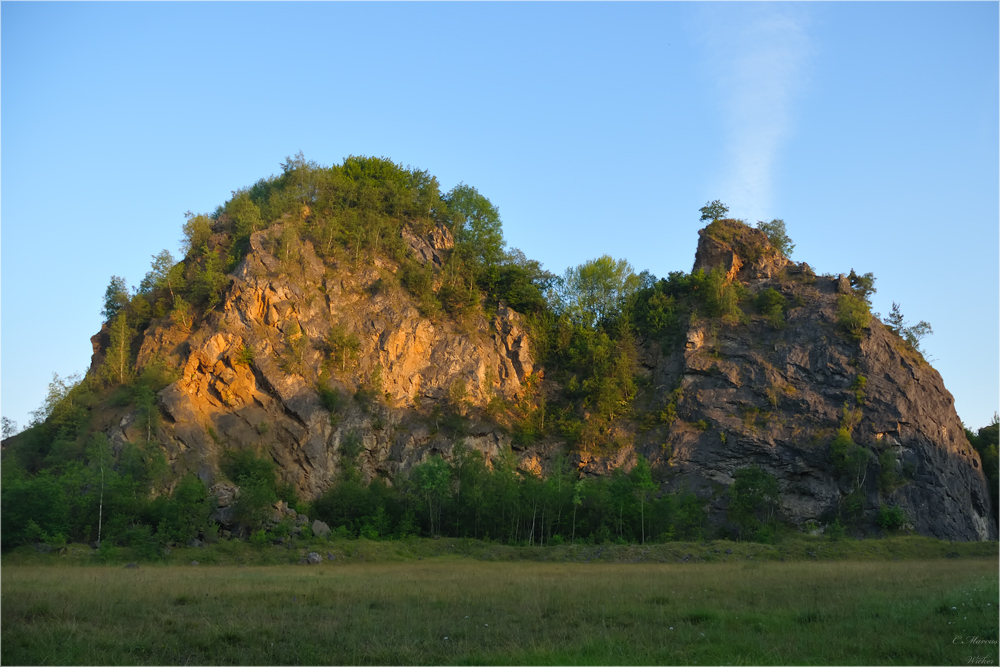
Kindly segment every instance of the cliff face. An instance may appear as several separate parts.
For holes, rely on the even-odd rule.
[[[754,261],[741,257],[734,244],[701,234],[695,269],[722,267],[732,279],[742,280],[752,296],[770,287],[780,292],[791,306],[782,329],[759,314],[734,327],[708,320],[694,320],[687,331],[685,348],[667,356],[650,354],[645,364],[656,386],[680,388],[676,409],[678,417],[665,436],[667,448],[645,445],[651,458],[666,449],[670,456],[660,455],[675,484],[693,484],[714,501],[711,508],[719,521],[724,509],[719,490],[732,484],[735,470],[755,464],[779,478],[784,515],[798,525],[826,522],[851,498],[871,523],[883,502],[904,507],[916,532],[940,538],[964,540],[996,539],[996,528],[990,519],[989,491],[978,454],[967,441],[951,396],[938,373],[895,334],[874,318],[857,343],[837,332],[837,293],[850,289],[846,278],[815,277],[806,264],[797,265],[758,247]],[[849,428],[852,441],[870,452],[870,464],[852,478],[836,472],[830,444],[840,427]]]
[[[296,261],[284,263],[268,249],[281,233],[281,226],[253,234],[248,254],[229,279],[222,304],[193,330],[166,319],[154,322],[144,334],[136,363],[140,368],[159,358],[182,370],[181,377],[158,394],[164,417],[158,439],[174,472],[194,471],[210,485],[216,478],[224,449],[249,445],[277,461],[284,481],[294,483],[304,498],[315,498],[330,486],[340,469],[340,446],[349,433],[360,437],[364,450],[361,467],[365,477],[392,476],[435,452],[449,453],[454,443],[437,429],[434,405],[454,405],[459,410],[485,406],[493,396],[515,400],[533,369],[530,344],[517,313],[502,306],[491,323],[481,317],[458,324],[445,318],[425,318],[405,291],[388,279],[400,268],[389,260],[361,268],[323,264],[307,241],[295,249]],[[438,271],[442,256],[453,244],[446,228],[440,227],[423,236],[407,229],[403,237],[422,261]],[[491,456],[510,440],[496,426],[474,425],[465,442]],[[336,328],[342,339],[353,339],[355,347],[331,362],[326,337]],[[138,438],[128,414],[109,433],[113,443]],[[317,386],[341,392],[333,413],[322,405]],[[107,335],[97,334],[92,369],[100,364]],[[350,399],[359,387],[367,400]]]
[[[666,488],[690,488],[703,498],[714,522],[725,522],[726,491],[738,469],[756,464],[779,479],[784,517],[798,525],[827,524],[847,503],[872,526],[882,503],[904,507],[917,533],[959,540],[996,539],[988,492],[978,455],[967,442],[952,399],[937,372],[876,319],[856,341],[838,332],[837,296],[851,288],[845,278],[816,277],[807,265],[791,263],[771,246],[764,234],[730,220],[702,231],[694,269],[723,268],[729,281],[740,281],[751,298],[769,288],[781,293],[787,306],[780,321],[755,313],[747,298],[740,323],[693,317],[674,351],[665,354],[659,340],[641,343],[638,371],[653,389],[647,403],[655,409],[671,404],[677,419],[644,431],[633,422],[631,443],[612,454],[571,453],[582,474],[603,474],[619,466],[630,467],[641,452],[659,472]],[[390,479],[436,452],[448,457],[459,437],[441,426],[443,413],[467,414],[464,442],[491,459],[512,442],[504,430],[482,416],[493,398],[516,401],[530,385],[558,394],[558,386],[543,380],[519,314],[502,306],[491,322],[477,314],[459,322],[446,317],[427,317],[394,277],[400,267],[385,259],[368,266],[323,263],[308,242],[276,254],[280,225],[252,235],[248,254],[231,276],[221,304],[193,329],[168,319],[154,321],[143,335],[137,364],[140,368],[160,358],[183,372],[158,394],[163,418],[158,439],[174,472],[194,471],[211,485],[218,479],[220,457],[226,448],[251,446],[277,461],[284,481],[293,483],[305,499],[318,498],[336,479],[347,439],[361,439],[363,476]],[[404,228],[402,238],[436,281],[453,242],[446,228],[438,227],[425,234]],[[841,427],[872,459],[854,476],[836,470],[830,444]],[[519,452],[522,470],[542,473],[563,443],[552,437]],[[143,439],[130,412],[106,428],[112,442]],[[107,341],[104,333],[94,336],[93,369],[99,367]]]

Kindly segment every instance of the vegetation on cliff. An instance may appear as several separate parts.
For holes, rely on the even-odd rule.
[[[497,539],[516,544],[549,544],[564,541],[659,541],[715,533],[770,542],[781,529],[779,481],[749,460],[724,470],[733,485],[695,489],[677,475],[675,447],[705,439],[727,448],[727,440],[778,433],[778,406],[803,416],[780,420],[781,437],[820,444],[844,500],[823,515],[835,535],[843,523],[864,528],[868,473],[877,480],[878,528],[898,531],[911,519],[890,497],[913,479],[913,472],[887,448],[855,441],[867,383],[855,360],[843,388],[854,403],[825,416],[815,407],[760,354],[746,352],[742,369],[723,358],[721,336],[767,339],[775,350],[787,349],[811,299],[816,305],[809,318],[829,318],[809,336],[834,336],[850,349],[872,333],[873,274],[841,276],[835,296],[820,292],[811,268],[787,261],[793,247],[782,219],[751,226],[727,217],[726,205],[714,201],[702,209],[704,246],[691,273],[676,271],[661,279],[606,255],[554,275],[505,244],[498,208],[473,187],[462,183],[443,194],[434,176],[381,158],[349,157],[340,165],[322,168],[298,155],[282,164],[282,173],[240,190],[211,214],[186,214],[181,262],[163,250],[135,291],[121,277],[112,277],[103,302],[104,329],[95,339],[94,366],[85,378],[55,379],[45,403],[3,453],[3,545],[66,539],[128,545],[156,554],[163,544],[218,536],[216,498],[202,482],[225,478],[241,489],[225,525],[263,542],[281,540],[292,528],[269,519],[277,501],[321,519],[346,536],[388,537],[421,533]],[[344,422],[352,404],[372,433],[408,428],[393,416],[381,360],[359,360],[360,332],[343,319],[307,336],[305,319],[275,313],[276,333],[218,359],[200,361],[190,341],[205,341],[230,325],[224,318],[240,275],[308,276],[327,297],[348,273],[359,274],[376,266],[364,298],[403,292],[425,320],[499,338],[510,335],[511,308],[526,331],[532,353],[517,349],[517,395],[494,393],[497,378],[487,370],[475,389],[464,376],[449,381],[446,395],[427,406],[416,392],[405,407],[425,422],[430,435],[450,440],[447,461],[434,449],[393,477],[360,470],[365,434]],[[215,469],[179,468],[160,445],[161,419],[170,387],[197,375],[198,363],[214,368],[203,383],[226,407],[237,406],[232,379],[241,372],[282,400],[280,411],[294,418],[280,437],[303,444],[307,414],[278,388],[291,375],[324,411],[322,449],[338,448],[340,473],[308,498],[256,443],[273,425],[257,416],[243,442],[205,426],[215,448],[225,452]],[[708,391],[741,389],[739,414],[702,413],[693,408],[702,392],[680,382],[689,377],[709,378]],[[909,327],[895,305],[886,323],[907,357],[924,364],[918,341],[931,330],[926,322]],[[462,444],[480,422],[505,439],[491,456]],[[529,466],[514,453],[555,443],[561,453]],[[146,342],[168,336],[185,355],[160,356],[166,346]],[[611,460],[601,475],[580,475],[587,461]],[[995,481],[995,444],[979,451]]]

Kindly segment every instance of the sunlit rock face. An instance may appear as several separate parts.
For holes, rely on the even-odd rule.
[[[647,392],[613,428],[614,448],[568,447],[555,435],[513,451],[523,474],[545,475],[558,455],[566,455],[585,477],[631,468],[641,453],[651,463],[662,490],[691,490],[703,498],[711,523],[725,524],[726,491],[738,469],[756,464],[779,479],[783,519],[800,526],[829,523],[850,498],[869,527],[884,502],[903,507],[918,534],[957,540],[996,539],[986,479],[939,374],[876,319],[854,341],[838,332],[838,297],[851,291],[848,281],[815,276],[806,264],[795,264],[773,249],[764,234],[735,221],[720,221],[701,232],[694,268],[709,272],[718,267],[747,291],[738,322],[694,315],[675,345],[640,338],[637,370]],[[387,259],[365,262],[321,260],[307,241],[296,248],[293,261],[275,251],[281,225],[252,235],[249,252],[231,275],[221,303],[201,322],[154,321],[137,343],[139,368],[161,361],[180,371],[178,379],[158,393],[162,418],[157,438],[175,475],[193,470],[211,485],[220,482],[219,463],[225,449],[251,447],[278,463],[283,481],[294,484],[304,499],[316,499],[336,481],[345,444],[360,445],[363,478],[392,480],[435,453],[450,458],[457,444],[480,451],[489,464],[512,446],[509,432],[489,417],[491,401],[515,402],[529,391],[556,398],[562,388],[543,376],[521,315],[502,305],[490,319],[477,312],[460,322],[446,316],[427,317],[398,280],[399,265]],[[455,242],[441,225],[424,233],[404,228],[401,239],[440,285],[440,270]],[[842,426],[873,457],[863,474],[851,479],[835,470],[829,445]],[[105,423],[113,444],[146,439],[129,407]],[[783,295],[788,306],[780,327],[753,309],[753,297],[771,287]],[[670,401],[677,416],[668,424],[642,426],[642,412],[662,410]],[[95,335],[93,369],[99,366],[108,343],[107,330]],[[442,413],[461,413],[467,420],[460,434],[442,424]],[[331,334],[354,341],[351,353],[331,353]],[[891,466],[896,482],[880,490],[879,475]]]
[[[165,418],[158,438],[175,473],[193,471],[209,482],[215,481],[224,450],[250,446],[276,460],[284,481],[294,483],[304,498],[316,498],[332,484],[340,468],[340,445],[347,436],[359,438],[363,446],[362,471],[366,478],[391,477],[434,453],[450,454],[456,440],[434,426],[435,406],[459,404],[462,411],[478,416],[493,397],[516,401],[525,380],[535,371],[530,342],[517,312],[502,306],[491,322],[480,316],[460,323],[422,316],[412,298],[390,279],[400,268],[388,260],[378,260],[375,266],[329,265],[317,257],[308,241],[298,248],[294,266],[268,251],[282,231],[280,226],[252,235],[249,253],[230,277],[222,304],[203,321],[189,327],[165,319],[154,322],[144,334],[138,354],[139,368],[160,359],[181,370],[180,378],[161,391],[158,398]],[[408,229],[402,234],[417,258],[438,272],[454,243],[447,229],[441,225],[422,236]],[[497,425],[474,420],[464,441],[490,459],[511,441]],[[334,328],[357,341],[353,353],[331,362],[326,337]],[[342,395],[335,419],[321,401],[317,386],[321,382]],[[95,335],[94,369],[100,364],[108,336]],[[135,439],[141,435],[126,427],[112,433],[118,440]],[[368,392],[365,402],[351,399],[359,386]]]

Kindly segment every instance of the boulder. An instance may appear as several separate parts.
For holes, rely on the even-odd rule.
[[[330,534],[331,530],[329,526],[325,522],[318,520],[314,520],[311,527],[314,535],[321,537],[326,537]]]
[[[231,507],[217,508],[211,515],[211,519],[222,526],[231,526],[235,523],[234,514],[234,508]]]
[[[322,561],[322,557],[316,552],[309,552],[305,557],[305,563],[311,565],[320,564]]]
[[[230,508],[239,493],[239,488],[230,482],[226,481],[222,481],[213,485],[210,489],[210,493],[217,498],[217,508]]]

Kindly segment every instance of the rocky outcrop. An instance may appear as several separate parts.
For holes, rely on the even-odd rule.
[[[158,393],[165,418],[158,438],[176,472],[194,471],[210,484],[217,481],[221,454],[228,448],[252,447],[278,462],[284,481],[293,483],[305,498],[315,498],[329,487],[341,466],[340,448],[347,437],[362,440],[361,468],[366,477],[391,476],[435,452],[449,452],[454,444],[435,426],[434,406],[446,405],[474,417],[495,396],[514,401],[534,369],[529,340],[516,311],[501,306],[491,323],[481,317],[462,323],[425,317],[395,278],[399,265],[380,259],[376,266],[326,265],[306,242],[293,249],[294,261],[279,259],[269,249],[282,230],[280,225],[251,236],[250,251],[231,276],[220,307],[190,329],[166,319],[155,321],[143,336],[137,359],[140,367],[159,359],[181,370],[179,379]],[[438,268],[454,244],[446,228],[440,226],[423,235],[404,229],[403,236],[419,260]],[[510,440],[496,425],[474,425],[466,441],[490,458]],[[354,342],[354,349],[332,356],[327,337],[334,330]],[[319,386],[341,395],[333,414],[320,400]],[[102,336],[95,336],[95,364],[99,364]],[[122,439],[138,436],[124,429]]]
[[[439,268],[443,267],[448,252],[454,248],[454,240],[449,230],[443,224],[439,223],[426,234],[420,234],[410,227],[404,227],[402,231],[402,237],[407,244],[417,260],[424,264],[430,263]]]
[[[718,267],[745,286],[744,315],[729,321],[693,316],[677,344],[665,351],[661,341],[645,341],[638,352],[639,372],[653,391],[636,408],[658,412],[670,404],[674,420],[649,429],[624,421],[616,427],[620,443],[612,452],[569,452],[582,474],[598,475],[633,466],[639,453],[649,460],[667,489],[691,489],[704,499],[714,522],[725,523],[726,491],[738,470],[754,464],[775,475],[781,488],[783,518],[798,525],[827,523],[848,505],[870,528],[884,503],[902,507],[917,533],[956,540],[996,539],[989,496],[979,457],[967,442],[952,399],[937,372],[890,330],[874,319],[858,341],[839,333],[837,295],[854,291],[846,277],[816,277],[808,265],[792,263],[772,247],[763,233],[732,220],[720,220],[701,231],[694,269],[709,272]],[[367,266],[348,260],[321,260],[307,241],[277,256],[271,251],[283,231],[279,225],[251,236],[249,252],[230,277],[221,304],[200,322],[154,321],[141,339],[138,366],[163,360],[181,376],[158,394],[164,418],[157,437],[175,473],[198,473],[219,499],[216,521],[229,525],[238,489],[218,475],[224,450],[249,446],[275,460],[284,481],[295,485],[303,499],[314,499],[329,488],[343,466],[342,451],[361,449],[357,460],[364,478],[392,478],[435,453],[449,458],[459,439],[491,461],[512,443],[506,431],[482,416],[494,398],[514,403],[528,387],[555,397],[560,387],[543,379],[520,315],[502,304],[490,321],[479,315],[460,321],[426,315],[397,281],[398,264],[383,258]],[[438,276],[454,243],[445,227],[420,232],[406,227],[401,234],[413,257]],[[844,476],[834,465],[830,443],[841,428],[872,457],[862,475]],[[565,445],[553,437],[516,451],[524,474],[544,474]],[[753,312],[753,296],[770,288],[786,297],[781,320]],[[145,439],[127,414],[107,428],[112,443]],[[461,438],[441,426],[445,412],[466,417]],[[108,342],[104,330],[93,339],[95,369]]]
[[[736,327],[705,319],[691,321],[682,350],[660,357],[647,370],[656,386],[677,387],[677,419],[662,436],[668,447],[646,445],[645,453],[669,470],[672,484],[698,489],[711,503],[716,522],[724,521],[724,490],[732,483],[735,470],[756,464],[780,480],[784,516],[795,524],[828,523],[850,498],[871,527],[882,504],[902,506],[917,533],[946,539],[969,540],[997,539],[996,525],[991,522],[989,493],[979,457],[966,439],[951,396],[935,369],[874,317],[859,343],[840,334],[837,328],[837,295],[850,287],[845,278],[814,277],[805,265],[795,265],[769,251],[769,245],[748,229],[734,241],[722,242],[702,231],[696,267],[707,271],[721,265],[734,279],[743,280],[751,295],[772,287],[785,295],[788,308],[785,325],[779,329],[767,318],[751,313]],[[870,453],[871,459],[860,480],[837,473],[829,445],[840,428],[848,428],[853,441]],[[750,247],[756,259],[744,260],[734,248]]]
[[[724,219],[715,221],[705,228],[699,231],[699,240],[693,271],[702,270],[707,273],[720,266],[726,273],[727,280],[737,280],[746,281],[772,278],[791,263],[779,251],[772,247],[765,234],[736,220]]]

